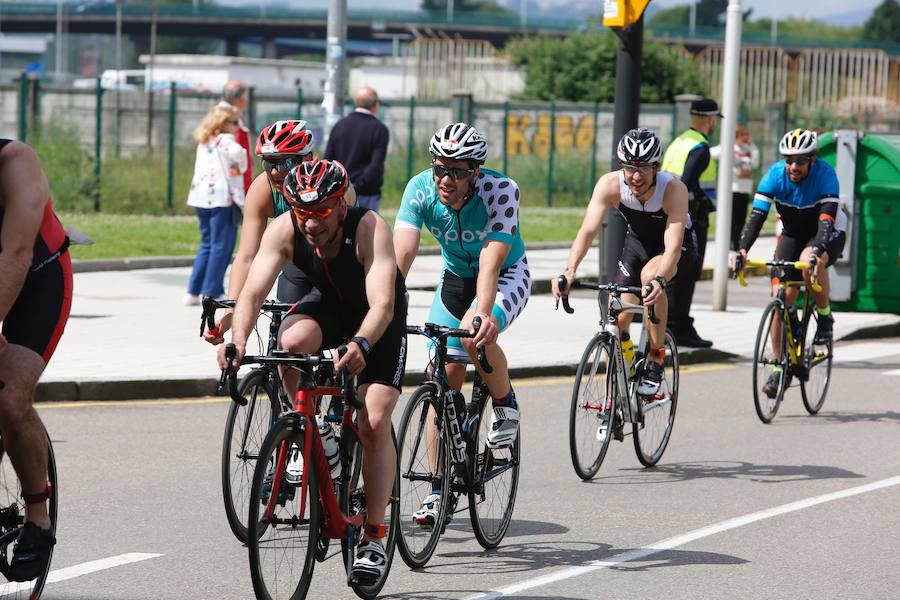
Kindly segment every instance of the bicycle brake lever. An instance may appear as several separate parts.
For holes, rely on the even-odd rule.
[[[562,296],[561,297],[564,310],[568,315],[574,313],[574,308],[572,308],[569,302],[568,295]],[[566,279],[564,275],[560,275],[557,279],[559,284],[559,288],[561,292],[566,290]],[[559,306],[560,298],[556,298],[556,306],[555,310],[558,310]]]
[[[361,409],[364,405],[359,399],[356,393],[355,378],[347,375],[345,368],[340,371],[341,384],[344,391],[345,400],[355,409]],[[342,345],[335,349],[339,360],[347,351],[347,347],[345,345]]]
[[[488,374],[493,373],[493,368],[488,361],[484,347],[483,346],[477,349],[477,359],[483,371]],[[477,316],[473,318],[472,326],[476,334],[477,333],[482,323],[482,318]]]
[[[226,368],[222,369],[221,375],[217,387],[217,394],[222,395],[227,382],[229,394],[232,400],[240,406],[246,406],[248,401],[237,393],[237,378],[236,380],[237,369],[231,369],[231,365],[236,355],[236,346],[232,343],[228,343],[225,348]]]

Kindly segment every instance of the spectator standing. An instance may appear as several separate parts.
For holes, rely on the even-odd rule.
[[[193,134],[198,144],[197,149],[194,174],[187,203],[195,208],[199,223],[201,239],[184,300],[185,305],[197,305],[201,294],[219,298],[224,296],[224,276],[235,244],[238,225],[241,221],[244,192],[242,175],[248,168],[245,150],[236,141],[235,134],[239,126],[237,114],[233,109],[217,105],[210,110]]]
[[[698,259],[694,268],[679,274],[671,287],[672,295],[669,307],[669,326],[679,346],[704,348],[713,346],[711,341],[701,338],[694,328],[693,319],[689,314],[696,282],[700,278],[706,246],[709,222],[708,214],[716,208],[703,189],[700,182],[714,180],[715,165],[711,163],[709,137],[715,127],[716,119],[722,116],[715,100],[704,98],[691,103],[690,114],[691,126],[671,143],[665,153],[661,169],[679,176],[688,189],[690,222],[687,228],[693,227],[697,237]]]
[[[238,119],[238,128],[234,135],[239,145],[245,149],[246,159],[248,167],[243,174],[243,188],[245,196],[248,191],[253,180],[252,159],[250,141],[252,136],[250,131],[243,122],[242,117],[249,101],[248,87],[243,82],[236,80],[227,82],[223,89],[222,99],[219,105],[236,111]]]
[[[325,159],[336,160],[345,165],[357,194],[357,205],[376,211],[380,208],[381,192],[384,176],[384,165],[389,139],[388,127],[375,117],[381,105],[376,92],[373,88],[366,86],[358,89],[354,96],[356,110],[336,123],[331,132],[325,149]]]
[[[751,139],[747,125],[743,123],[737,123],[735,132],[733,178],[732,213],[730,233],[730,250],[734,252],[738,250],[740,237],[743,225],[746,220],[750,196],[753,191],[753,173],[760,163],[760,156],[759,149]],[[712,158],[718,160],[721,150],[720,145],[710,148]]]

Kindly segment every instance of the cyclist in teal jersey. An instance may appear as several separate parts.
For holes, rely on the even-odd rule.
[[[487,154],[487,142],[474,127],[464,123],[453,123],[440,128],[431,139],[432,166],[411,179],[406,188],[395,224],[394,241],[401,273],[407,275],[417,253],[423,224],[440,244],[445,267],[428,318],[430,322],[472,330],[472,319],[479,315],[484,323],[475,337],[461,342],[474,361],[476,348],[484,347],[489,361],[494,368],[492,373],[481,373],[494,400],[494,414],[488,443],[496,447],[512,444],[518,432],[519,410],[509,381],[506,357],[497,343],[497,337],[522,311],[530,295],[531,281],[518,219],[519,191],[517,184],[501,173],[482,168]],[[464,380],[465,365],[452,364],[448,366],[451,387],[459,390]],[[457,339],[456,353],[462,352]]]
[[[274,122],[263,129],[258,138],[254,153],[262,159],[263,171],[255,179],[247,192],[240,235],[240,244],[230,270],[227,294],[228,298],[237,298],[246,280],[250,265],[256,255],[269,220],[289,211],[289,206],[283,194],[283,182],[291,168],[303,162],[314,159],[315,139],[305,120],[283,120]],[[295,265],[287,263],[279,277],[276,295],[279,300],[285,302],[296,302],[315,291],[314,285]],[[204,333],[204,339],[213,344],[221,344],[224,340],[223,334],[231,328],[232,312],[229,308],[223,312],[215,330]],[[356,194],[351,185],[345,197],[349,205],[354,205]]]

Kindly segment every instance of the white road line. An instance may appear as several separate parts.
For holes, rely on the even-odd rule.
[[[894,486],[900,485],[900,475],[867,484],[782,505],[730,519],[661,541],[651,545],[621,553],[604,560],[592,562],[584,566],[567,569],[480,594],[466,597],[465,600],[486,600],[515,595],[520,592],[586,574],[600,569],[612,567],[631,561],[637,560],[675,548],[703,538],[777,516],[801,510],[825,503]]]
[[[900,376],[900,369],[895,369],[897,370],[886,371],[882,373],[883,375],[896,376]]]
[[[900,355],[900,345],[895,343],[879,342],[866,342],[837,347],[834,352],[834,364],[850,362],[862,362],[884,357],[896,355]]]
[[[55,583],[99,571],[115,567],[163,556],[163,554],[141,553],[127,553],[111,557],[92,561],[56,570],[50,572],[47,583]],[[11,582],[0,586],[0,597],[25,590],[30,590],[33,582],[15,583]]]

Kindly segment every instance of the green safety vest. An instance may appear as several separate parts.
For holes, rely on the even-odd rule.
[[[700,143],[709,145],[708,138],[694,129],[689,129],[673,140],[664,154],[661,170],[672,173],[680,177],[683,173],[685,164],[689,154]],[[711,158],[708,167],[701,173],[699,180],[701,187],[715,187],[717,180],[717,161]]]

